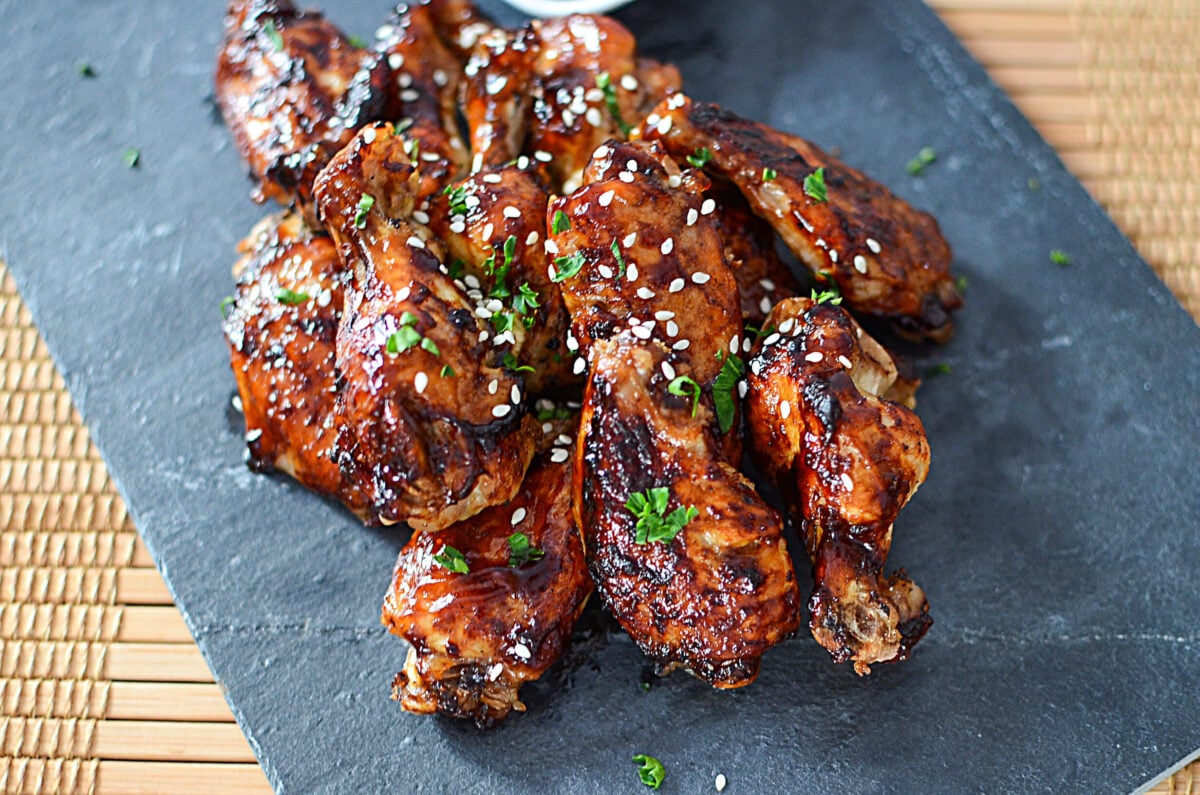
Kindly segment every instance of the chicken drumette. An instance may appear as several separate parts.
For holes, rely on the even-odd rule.
[[[337,365],[341,389],[334,414],[339,433],[333,450],[344,475],[363,489],[383,522],[406,521],[417,530],[437,530],[472,516],[488,506],[508,501],[517,491],[537,442],[537,424],[525,411],[523,383],[519,375],[500,366],[507,346],[496,346],[475,315],[473,304],[446,272],[427,229],[413,218],[413,207],[420,180],[409,159],[410,145],[387,124],[365,127],[319,176],[315,191],[322,219],[354,273],[337,339]]]
[[[840,162],[806,140],[745,119],[713,104],[696,102],[678,94],[660,104],[647,118],[641,133],[648,139],[661,141],[673,156],[681,158],[707,149],[710,157],[705,168],[737,185],[756,213],[771,223],[794,254],[817,275],[826,275],[836,283],[850,308],[891,321],[900,333],[944,342],[954,332],[949,313],[962,304],[949,271],[951,252],[932,215],[916,210],[864,174]]]
[[[753,451],[761,467],[775,481],[789,504],[813,564],[814,591],[809,603],[811,632],[838,662],[852,661],[857,672],[867,673],[871,664],[905,659],[932,623],[923,591],[900,572],[888,578],[883,573],[896,516],[928,475],[929,449],[921,422],[911,410],[886,398],[896,381],[896,370],[890,356],[842,309],[798,297],[778,304],[767,320],[777,330],[763,340],[750,360],[745,408]]]

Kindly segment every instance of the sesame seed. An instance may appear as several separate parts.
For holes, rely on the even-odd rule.
[[[767,278],[763,278],[765,279],[761,279],[759,283],[762,288],[767,291],[774,291],[776,286],[774,282]]]
[[[408,88],[412,86],[413,82],[413,76],[408,73],[403,73],[398,76],[397,81],[398,85],[402,88]]]
[[[579,344],[576,338],[568,331],[566,342],[568,349],[573,352],[578,350]]]
[[[660,310],[655,313],[655,319],[663,321],[670,320],[675,317],[675,313],[673,311],[665,310]]]
[[[494,232],[494,227],[493,223],[489,222],[483,227],[482,234],[484,239],[490,239]]]
[[[600,145],[593,153],[593,159],[601,159],[608,156],[611,150],[607,145]]]
[[[478,337],[478,341],[481,343],[486,341],[490,338],[490,333],[486,330],[484,330],[479,333]]]
[[[531,653],[527,646],[522,643],[518,643],[514,645],[514,653],[519,657],[526,660],[530,659]]]
[[[750,366],[752,373],[756,376],[760,375],[762,366],[760,361],[756,358],[757,359],[752,360]]]
[[[452,233],[457,234],[462,234],[465,230],[465,223],[461,219],[452,221],[449,228]]]
[[[400,97],[403,102],[414,102],[418,99],[420,95],[418,91],[410,88],[401,92]]]
[[[577,358],[573,366],[573,373],[578,375],[583,373],[586,368],[586,361],[582,358]]]
[[[428,384],[428,377],[426,373],[422,371],[417,373],[414,379],[414,386],[418,394],[423,393]]]
[[[544,248],[547,253],[555,255],[559,254],[559,249],[556,243],[553,239],[548,238],[544,244]]]
[[[636,326],[631,328],[631,331],[635,337],[645,340],[649,339],[653,332],[648,328],[644,326]]]
[[[563,123],[565,126],[569,127],[573,126],[575,119],[575,115],[569,110],[564,109],[561,114]]]
[[[641,320],[639,318],[630,316],[628,319],[628,324],[631,326],[636,326],[641,324]]]
[[[794,318],[788,318],[779,325],[779,332],[785,334],[791,332],[795,324]]]
[[[672,345],[672,350],[680,351],[685,350],[690,346],[690,341],[686,339],[681,340]]]
[[[850,359],[843,355],[838,355],[838,362],[842,364],[846,369],[851,369],[853,365]]]
[[[502,418],[508,415],[512,409],[508,404],[499,404],[492,409],[493,416],[497,418]]]
[[[552,156],[549,152],[542,150],[538,150],[534,152],[534,157],[538,162],[548,163],[552,161]]]
[[[668,255],[672,252],[674,247],[674,243],[673,238],[668,237],[660,246],[660,250],[663,255]]]
[[[657,113],[651,113],[645,120],[646,124],[650,126],[654,126],[658,123],[661,118]]]
[[[866,243],[871,252],[878,255],[881,251],[881,245],[876,240],[872,238],[867,238]]]
[[[406,240],[407,244],[413,247],[420,249],[424,249],[425,245],[424,241],[420,238],[416,236],[411,236]]]
[[[707,216],[716,210],[716,203],[712,198],[704,200],[701,206],[701,214]]]
[[[768,297],[764,296],[760,301],[759,308],[764,315],[769,314],[772,308],[772,303]]]
[[[821,362],[823,359],[823,353],[819,351],[815,351],[810,353],[806,354],[805,359],[806,361],[814,363]]]
[[[592,107],[587,109],[585,116],[586,121],[593,126],[600,126],[603,120],[600,112],[598,108]]]
[[[506,218],[513,218],[511,219],[519,218],[521,214],[519,210],[512,206],[508,206],[503,209],[503,216]]]
[[[636,296],[644,300],[649,300],[655,297],[655,292],[645,287],[639,287],[636,292]]]
[[[664,360],[660,366],[665,377],[673,380],[676,376],[676,372],[670,362]]]
[[[388,63],[391,68],[395,70],[402,68],[404,61],[403,55],[398,53],[393,53],[388,56]]]
[[[410,296],[411,292],[411,286],[405,286],[398,291],[395,297],[396,301],[402,302],[407,300]]]
[[[738,349],[739,335],[735,334],[731,339],[729,345],[729,350],[731,354],[736,354]]]
[[[530,232],[525,241],[526,246],[531,246],[536,244],[539,238],[539,233],[535,230]]]
[[[519,387],[516,383],[512,387],[510,392],[511,402],[518,405],[521,401],[521,392]]]
[[[699,215],[697,209],[693,208],[689,208],[686,219],[686,226],[693,226],[698,219]]]
[[[664,135],[668,133],[672,126],[672,117],[668,116],[659,121],[656,127],[658,134]]]
[[[615,190],[608,190],[600,195],[598,198],[598,204],[603,207],[606,207],[610,205],[615,195]]]
[[[791,405],[789,401],[785,400],[780,403],[779,407],[780,415],[783,419],[787,419],[790,415],[791,411]]]
[[[842,473],[840,477],[842,484],[847,491],[852,491],[854,488],[854,483],[851,477],[846,473]]]
[[[710,275],[704,272],[698,272],[692,275],[692,281],[698,285],[703,285],[710,281]]]
[[[488,310],[494,314],[501,311],[503,308],[503,303],[498,299],[490,299],[485,305]]]
[[[632,282],[637,280],[638,276],[638,269],[636,263],[630,262],[628,265],[626,274],[628,281]]]
[[[823,238],[819,238],[815,241],[815,245],[821,248],[828,248],[828,244]]]
[[[618,177],[622,182],[629,183],[633,183],[634,179],[634,175],[627,171],[622,171],[618,173]]]
[[[498,387],[498,379],[494,379],[488,384],[487,388],[488,392],[493,395],[497,393]]]
[[[839,255],[836,249],[831,249],[829,253],[830,258],[831,262],[836,263],[839,261]]]
[[[245,441],[248,443],[252,443],[258,440],[263,434],[262,429],[253,429],[246,432],[245,437]]]
[[[742,349],[744,353],[749,353],[752,346],[751,341],[748,336],[742,340]]]
[[[376,138],[376,130],[372,127],[366,127],[363,131],[361,136],[364,143],[370,144],[374,142]]]
[[[667,104],[668,108],[673,109],[677,109],[683,107],[687,100],[684,94],[678,93],[669,98]]]
[[[682,180],[681,176],[678,174],[673,174],[668,177],[668,186],[672,188],[677,188],[681,186]]]
[[[677,323],[673,320],[668,320],[666,324],[666,331],[669,337],[673,337],[677,336],[679,332],[679,327]]]
[[[634,75],[628,73],[623,75],[620,81],[620,86],[628,91],[635,91],[638,87],[638,81]]]
[[[598,271],[603,278],[607,279],[611,279],[614,275],[613,269],[606,265],[602,264],[598,266]]]
[[[637,238],[637,232],[632,232],[625,236],[622,242],[623,247],[628,248],[632,247],[635,243]]]
[[[497,77],[489,77],[486,82],[486,92],[490,95],[495,95],[504,89],[508,81],[507,76],[502,75]]]
[[[555,448],[551,453],[550,460],[554,463],[561,463],[567,460],[569,456],[568,450],[561,448]]]
[[[854,259],[854,267],[859,273],[864,274],[867,272],[867,261],[865,257],[861,255],[856,255]]]
[[[717,774],[714,781],[714,787],[717,792],[722,792],[725,788],[727,784],[727,780],[725,774]]]
[[[430,220],[428,213],[418,210],[412,211],[412,218],[419,223],[428,224]]]
[[[765,339],[763,343],[764,347],[766,346],[770,346],[778,342],[781,337],[780,333],[773,333]]]
[[[565,434],[559,434],[556,438],[556,444],[561,445],[570,445],[572,441],[571,437],[570,437]]]
[[[743,380],[738,382],[738,389],[739,397],[744,399],[746,397],[748,390],[748,384]]]
[[[553,429],[553,424],[549,422],[544,422],[542,425],[542,430],[544,434],[550,433]]]
[[[685,283],[682,278],[676,278],[669,284],[669,293],[677,293],[684,289]]]

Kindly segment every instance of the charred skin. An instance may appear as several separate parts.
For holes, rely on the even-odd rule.
[[[920,419],[907,407],[886,398],[897,379],[892,358],[841,309],[797,297],[778,304],[767,321],[779,330],[756,349],[748,369],[745,408],[753,452],[761,468],[776,482],[788,503],[814,566],[814,591],[809,602],[812,634],[837,662],[852,661],[858,674],[868,673],[872,664],[906,659],[932,623],[924,593],[901,572],[889,577],[883,575],[896,517],[928,474],[929,448]]]
[[[548,276],[548,258],[544,247],[547,231],[545,220],[548,196],[542,175],[537,170],[511,165],[488,168],[455,184],[452,193],[437,196],[429,212],[431,228],[447,246],[449,261],[462,263],[465,294],[477,305],[476,314],[489,322],[492,341],[509,343],[520,366],[534,368],[522,373],[531,396],[579,388],[583,378],[572,374],[573,357],[566,344],[570,322],[560,289]]]
[[[851,309],[890,321],[897,331],[907,336],[944,342],[954,333],[950,313],[962,304],[950,273],[951,251],[932,215],[917,210],[862,173],[847,166],[805,140],[740,117],[714,104],[694,102],[680,94],[660,104],[647,119],[641,132],[647,139],[661,141],[673,156],[681,158],[705,147],[713,154],[707,170],[736,184],[757,214],[772,224],[794,254],[815,274],[829,273]],[[805,193],[804,181],[822,167],[829,200],[822,202]],[[777,172],[772,180],[763,179],[766,167]]]
[[[715,421],[706,401],[693,417],[691,399],[670,394],[662,366],[671,353],[656,341],[640,341],[625,332],[616,338],[594,342],[575,465],[575,505],[585,537],[589,565],[599,596],[640,648],[666,672],[681,666],[718,689],[748,685],[757,675],[762,653],[798,628],[800,599],[778,514],[763,502],[747,479],[723,459],[709,429]],[[670,488],[669,510],[693,505],[699,512],[672,541],[636,544],[636,518],[625,506],[631,494],[659,487]]]
[[[233,269],[237,280],[234,301],[223,324],[245,419],[249,464],[256,471],[283,471],[314,491],[339,500],[367,522],[371,519],[368,501],[354,483],[345,480],[331,456],[337,429],[332,417],[336,396],[334,373],[336,333],[342,312],[345,272],[333,242],[326,236],[312,232],[296,214],[284,214],[265,218],[238,247],[244,256]]]
[[[581,538],[571,510],[570,467],[565,450],[558,455],[563,462],[553,463],[549,452],[536,459],[516,496],[509,504],[495,506],[436,534],[416,533],[399,555],[392,585],[383,604],[383,624],[412,645],[405,666],[393,683],[393,695],[407,711],[472,719],[481,727],[495,725],[513,710],[525,711],[518,694],[522,684],[539,678],[562,655],[592,587]],[[511,567],[509,536],[520,531],[544,557]],[[470,572],[461,575],[440,566],[434,559],[448,545],[463,554]]]
[[[537,442],[537,422],[526,415],[522,379],[498,365],[505,350],[481,339],[484,328],[475,316],[471,302],[449,276],[433,250],[429,230],[411,218],[419,177],[412,167],[405,140],[388,125],[365,127],[319,176],[315,191],[322,219],[354,277],[347,291],[345,308],[337,339],[337,366],[340,390],[334,416],[339,429],[333,452],[344,476],[362,489],[383,523],[406,521],[416,530],[438,530],[512,498],[517,491]],[[389,351],[389,339],[405,326],[420,334],[421,344]],[[362,196],[381,197],[367,210],[363,210]]]
[[[253,197],[259,202],[272,198],[286,206],[297,206],[312,225],[316,219],[311,193],[315,176],[362,124],[381,118],[387,108],[385,90],[391,75],[385,59],[374,53],[354,47],[344,34],[317,12],[298,11],[289,0],[233,0],[225,18],[225,37],[215,75],[215,98],[240,153],[258,184]]]

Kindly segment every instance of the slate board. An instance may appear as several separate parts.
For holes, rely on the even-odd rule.
[[[243,168],[206,99],[221,28],[221,3],[90,2],[72,6],[0,0],[0,139],[0,247],[145,539],[273,785],[280,791],[640,792],[630,755],[654,753],[668,766],[667,792],[705,792],[720,771],[730,791],[1130,791],[1186,758],[1200,745],[1200,623],[1198,511],[1200,507],[1200,331],[1039,137],[926,7],[917,1],[748,3],[643,1],[621,12],[649,53],[677,61],[691,93],[814,139],[938,215],[970,285],[956,340],[933,358],[955,368],[922,389],[920,407],[934,450],[932,475],[901,520],[892,557],[927,590],[936,622],[911,661],[859,679],[805,637],[770,652],[759,682],[739,692],[718,693],[679,673],[641,692],[644,662],[628,639],[594,626],[556,671],[526,690],[529,712],[488,733],[458,722],[405,715],[386,695],[405,648],[379,627],[379,605],[402,535],[360,528],[347,514],[283,480],[253,476],[244,468],[217,305],[230,289],[234,245],[265,211],[250,204]],[[381,0],[353,0],[331,10],[349,32],[368,36],[387,11]],[[925,177],[910,178],[903,165],[924,145],[941,153]],[[138,169],[125,168],[120,153],[132,145],[143,152]],[[1069,268],[1049,263],[1054,248],[1070,252]],[[77,74],[82,60],[95,66],[94,80]]]

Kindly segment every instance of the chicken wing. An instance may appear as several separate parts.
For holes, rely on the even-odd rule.
[[[671,365],[672,353],[656,340],[641,340],[624,330],[619,336],[593,343],[575,469],[575,507],[585,534],[589,568],[603,602],[640,647],[665,672],[681,666],[717,688],[746,686],[756,677],[763,652],[796,630],[799,620],[800,598],[779,515],[763,502],[749,481],[723,458],[710,430],[715,420],[707,402],[696,403],[669,390],[673,375],[682,364]],[[657,517],[688,519],[675,537],[655,542],[632,510],[636,494],[655,499],[659,489]]]
[[[214,95],[239,150],[258,184],[253,197],[260,202],[272,198],[287,206],[297,205],[312,223],[316,218],[311,202],[312,181],[320,170],[363,124],[381,118],[386,109],[385,88],[390,76],[386,61],[377,54],[354,47],[341,31],[316,12],[298,11],[290,0],[232,0],[225,19],[225,41],[218,59]]]
[[[889,320],[902,334],[944,341],[954,333],[950,313],[962,304],[949,270],[951,252],[932,215],[916,210],[864,174],[841,163],[806,140],[745,119],[719,107],[677,95],[660,104],[648,118],[641,132],[648,139],[662,141],[671,154],[680,158],[707,149],[712,156],[706,168],[737,185],[757,213],[772,224],[795,255],[816,274],[828,273],[836,283],[850,308]]]
[[[393,696],[410,712],[443,714],[472,719],[481,727],[493,725],[514,710],[525,711],[518,692],[523,683],[537,679],[562,655],[592,587],[586,566],[582,541],[571,510],[569,439],[536,458],[518,493],[509,504],[492,506],[476,516],[435,534],[416,533],[399,555],[390,589],[383,604],[383,624],[411,645],[406,664],[393,683]]]
[[[538,47],[537,37],[529,27],[516,31],[494,29],[480,38],[466,65],[461,97],[464,115],[470,132],[473,172],[485,167],[497,167],[516,159],[522,151],[528,131],[532,97],[533,63]]]
[[[894,520],[928,474],[929,450],[921,420],[907,408],[883,397],[896,381],[896,370],[890,356],[840,308],[796,297],[776,305],[767,322],[778,330],[763,340],[750,361],[746,410],[753,451],[761,467],[778,485],[788,501],[814,567],[814,591],[809,603],[811,632],[838,662],[853,661],[856,672],[868,674],[871,664],[905,659],[932,623],[923,591],[901,572],[886,578],[882,572],[890,547]]]
[[[345,270],[333,242],[326,236],[313,233],[295,213],[265,218],[239,246],[244,256],[233,269],[237,284],[234,301],[227,310],[224,328],[245,420],[249,465],[256,471],[281,470],[316,492],[339,499],[364,520],[370,520],[369,504],[359,487],[345,480],[330,455],[337,432],[332,418],[336,394],[334,367],[336,333],[342,311]]]
[[[345,311],[338,331],[336,356],[341,388],[334,414],[339,433],[333,450],[345,478],[359,484],[384,523],[406,521],[417,530],[438,530],[512,498],[518,489],[537,442],[537,422],[525,413],[523,383],[518,375],[499,366],[506,346],[496,346],[475,316],[470,300],[454,283],[433,251],[429,231],[412,218],[419,177],[410,161],[409,144],[387,124],[365,127],[317,178],[315,193],[322,219],[356,277],[347,291]]]
[[[558,285],[549,280],[545,248],[547,193],[541,174],[529,164],[524,168],[516,165],[488,168],[460,182],[435,200],[429,212],[431,228],[446,243],[451,260],[462,264],[461,278],[468,297],[477,302],[476,315],[489,321],[496,339],[509,342],[531,395],[568,389],[583,381],[571,372],[573,357],[566,348],[569,319]]]

